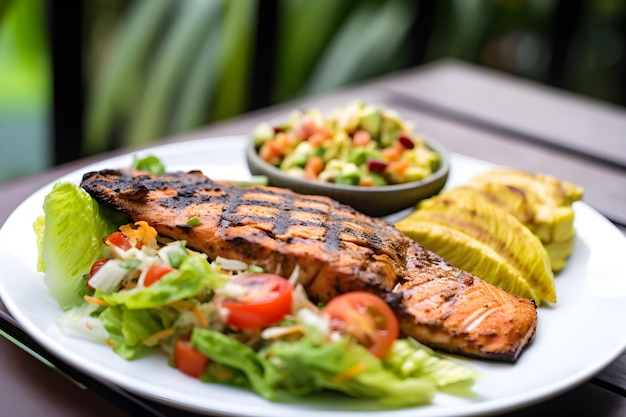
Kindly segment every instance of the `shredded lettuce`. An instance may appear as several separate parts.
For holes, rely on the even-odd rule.
[[[118,306],[110,306],[101,313],[99,317],[109,335],[108,342],[112,347],[116,353],[126,359],[133,359],[149,352],[152,348],[141,343],[150,336],[162,330],[171,325],[171,319],[164,313],[157,309],[130,309],[122,305]]]
[[[366,349],[351,342],[349,338],[343,337],[337,341],[320,344],[315,342],[313,337],[305,336],[296,342],[278,341],[274,342],[266,349],[258,352],[236,340],[216,331],[195,328],[191,340],[193,346],[214,361],[245,374],[253,390],[268,399],[275,400],[282,390],[298,396],[329,390],[341,392],[355,397],[373,399],[389,407],[400,407],[420,405],[430,402],[436,391],[435,384],[426,378],[407,377],[401,378],[389,369]],[[206,379],[214,379],[207,375]]]
[[[401,407],[422,405],[430,402],[436,391],[435,385],[427,379],[411,377],[401,378],[384,366],[383,362],[371,354],[366,348],[354,343],[346,336],[337,341],[321,344],[314,343],[313,339],[306,336],[294,343],[286,342],[276,342],[269,347],[267,355],[280,365],[292,386],[285,387],[290,391],[299,395],[328,389],[344,393],[359,398],[373,399],[388,407]]]
[[[101,257],[103,247],[102,238],[114,231],[124,222],[123,217],[101,208],[85,191],[73,183],[56,183],[52,191],[45,197],[43,206],[44,214],[37,219],[33,227],[37,235],[39,251],[38,270],[45,273],[44,281],[52,295],[64,310],[83,303],[83,296],[88,291],[85,285],[85,277],[94,262]]]
[[[199,255],[192,256],[187,255],[182,258],[178,273],[168,273],[161,279],[148,287],[137,287],[133,289],[107,294],[97,291],[96,295],[104,300],[110,305],[124,305],[131,309],[141,309],[156,308],[175,301],[196,296],[208,288],[214,289],[222,286],[228,278],[210,267],[206,257]]]
[[[96,317],[97,311],[99,307],[93,304],[85,303],[84,305],[67,310],[64,314],[56,319],[57,324],[64,334],[73,337],[91,341],[98,343],[105,343],[109,336],[101,320]]]
[[[253,349],[237,340],[217,331],[207,329],[195,328],[190,339],[193,347],[216,362],[245,374],[251,388],[260,395],[268,399],[274,399],[278,394],[279,385],[285,376],[275,365],[260,355]],[[208,379],[212,379],[211,375],[207,377]]]

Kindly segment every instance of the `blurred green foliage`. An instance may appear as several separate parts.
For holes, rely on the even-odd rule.
[[[135,0],[123,2],[108,32],[108,48],[98,49],[96,54],[106,56],[89,76],[92,81],[87,111],[85,153],[90,154],[121,145],[137,145],[240,114],[253,108],[254,83],[267,83],[269,90],[261,105],[273,104],[292,98],[320,92],[439,58],[452,57],[483,65],[618,103],[624,100],[620,91],[625,66],[624,33],[620,26],[625,20],[625,2],[621,0],[578,1],[540,0],[451,0],[429,1],[401,0],[265,0],[183,0],[174,2],[165,0]],[[274,17],[270,22],[259,19],[261,7],[273,4]],[[413,50],[420,44],[415,37],[427,33],[427,46],[417,59]],[[265,78],[261,78],[255,65],[262,58],[270,59]],[[259,46],[256,38],[266,30],[272,41]],[[554,57],[567,46],[568,50],[559,66],[555,64]],[[426,23],[432,28],[428,32],[416,30],[416,26]],[[577,16],[560,15],[573,7],[577,8]],[[572,27],[575,32],[573,37],[566,37]],[[94,20],[87,27],[98,26]]]
[[[49,82],[48,59],[42,0],[0,0],[0,109],[15,111],[37,105],[46,99],[49,93]]]
[[[225,0],[92,0],[83,3],[83,42],[85,102],[82,155],[89,155],[123,146],[143,145],[157,138],[173,135],[263,106],[341,86],[444,57],[457,58],[624,105],[626,101],[624,74],[626,66],[626,0]],[[50,87],[43,14],[45,0],[0,0],[0,103],[15,104],[30,97],[40,101],[48,100]],[[17,23],[9,17],[20,6],[36,17],[18,37],[14,32]],[[16,52],[25,55],[16,60]]]
[[[87,109],[86,154],[110,149],[113,131],[119,132],[119,142],[125,145],[141,145],[161,136],[178,133],[209,122],[228,118],[249,110],[251,82],[264,82],[252,74],[254,55],[270,52],[254,48],[259,29],[257,16],[261,3],[257,0],[188,0],[176,2],[156,0],[130,2],[127,9],[120,11],[120,25],[110,31],[112,54],[100,74],[93,74],[94,82]],[[275,87],[268,104],[297,96],[339,86],[363,77],[382,73],[389,69],[389,57],[373,60],[372,46],[389,53],[399,49],[412,15],[406,12],[413,0],[375,1],[318,1],[284,0],[277,2],[277,27],[266,28],[276,34],[274,49],[273,75],[269,74],[266,81]],[[134,110],[132,117],[127,117],[128,105]]]
[[[49,57],[46,40],[43,0],[0,0],[0,181],[39,171],[49,166],[51,162],[51,136],[48,129],[49,121],[48,115],[50,92],[50,76]]]

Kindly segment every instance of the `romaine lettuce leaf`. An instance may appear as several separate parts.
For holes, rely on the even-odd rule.
[[[100,208],[97,202],[76,184],[59,182],[55,184],[52,191],[45,197],[43,206],[44,215],[36,220],[33,227],[37,235],[39,251],[38,270],[45,273],[44,281],[52,295],[64,310],[84,303],[82,296],[86,293],[85,277],[94,261],[101,257],[103,247],[102,238],[114,231],[124,222],[123,217],[119,216]]]

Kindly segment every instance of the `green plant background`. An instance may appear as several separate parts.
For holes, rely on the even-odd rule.
[[[563,4],[560,0],[272,0],[274,14],[267,28],[261,18],[261,0],[91,0],[83,2],[83,80],[85,93],[80,156],[92,155],[122,146],[144,145],[155,139],[178,134],[264,106],[331,89],[440,58],[451,57],[486,66],[618,104],[624,106],[626,0],[579,0],[582,12],[575,26],[564,68],[556,80],[550,66],[555,49],[554,25]],[[51,137],[51,74],[45,0],[0,0],[0,181],[38,171],[55,163],[51,156],[52,142],[64,139]],[[254,75],[259,61],[267,63],[267,90],[261,100],[250,93],[259,89]],[[428,14],[429,33],[420,56],[416,58],[417,37],[420,14]],[[270,49],[259,49],[257,40],[265,31],[271,35]]]

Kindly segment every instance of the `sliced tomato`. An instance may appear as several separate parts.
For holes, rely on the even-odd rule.
[[[89,281],[93,276],[103,265],[109,261],[110,260],[106,258],[102,258],[94,262],[91,267],[87,280],[87,284],[86,284],[88,288],[93,290],[94,289],[89,283]]]
[[[129,240],[126,235],[119,231],[118,231],[111,233],[107,239],[107,241],[111,244],[116,246],[125,251],[130,249],[132,247]]]
[[[150,266],[144,279],[144,285],[147,287],[152,285],[156,282],[160,280],[164,275],[170,272],[174,271],[174,269],[166,265],[160,264],[154,264]]]
[[[193,348],[190,341],[187,338],[181,337],[175,343],[173,358],[175,366],[182,372],[190,376],[198,378],[202,375],[209,361],[207,357],[197,350]]]
[[[291,310],[293,288],[290,282],[283,277],[272,274],[244,274],[234,278],[231,282],[241,287],[242,291],[236,298],[218,294],[215,298],[215,304],[218,310],[220,316],[225,323],[232,327],[240,329],[259,328],[266,327],[276,323],[285,317]]]
[[[332,329],[351,334],[362,345],[369,349],[372,354],[381,358],[389,351],[394,341],[399,337],[399,327],[397,319],[391,309],[385,301],[376,295],[366,292],[357,291],[343,294],[334,298],[323,308],[323,312],[330,316]]]

